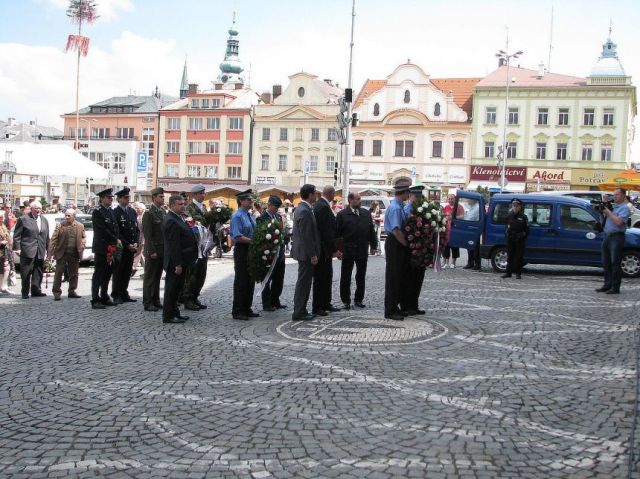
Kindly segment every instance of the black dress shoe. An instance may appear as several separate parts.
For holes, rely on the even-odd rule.
[[[110,307],[115,306],[119,303],[117,303],[108,299],[106,300],[101,300],[102,305]]]
[[[175,317],[180,320],[185,321],[189,319],[189,317],[187,316],[182,315],[178,312]]]
[[[22,294],[22,299],[29,299],[29,295],[27,294]]]
[[[475,271],[480,271],[481,269],[481,267],[479,266],[474,266],[472,269]]]
[[[154,306],[160,309],[164,308],[163,307],[162,303],[158,302],[154,302],[153,305]]]
[[[276,308],[272,306],[266,306],[268,307],[263,307],[263,311],[268,312],[275,312],[276,310]]]
[[[77,294],[78,293],[73,292],[68,294],[68,298],[74,299],[78,299],[83,297]]]
[[[247,313],[247,317],[252,318],[260,317],[260,314],[256,313],[252,311],[250,311]]]
[[[198,306],[192,301],[187,301],[184,303],[184,307],[186,310],[195,311],[199,311],[201,308]]]
[[[233,319],[237,320],[248,321],[249,319],[249,317],[243,314],[237,314],[232,316],[233,318]]]
[[[279,304],[274,306],[278,309],[286,309],[287,307],[288,306],[281,304]]]
[[[185,320],[178,318],[171,318],[169,319],[163,319],[163,323],[184,324]]]
[[[474,268],[474,266],[470,264],[468,264],[464,266],[463,269],[470,269]]]
[[[134,303],[137,302],[137,299],[135,299],[128,297],[128,298],[121,300],[124,302]]]
[[[610,290],[611,288],[607,286],[604,286],[595,290],[597,292],[606,292]]]
[[[47,296],[47,294],[43,292],[39,291],[41,292],[36,292],[31,294],[32,297],[43,297]]]
[[[326,307],[323,309],[327,312],[337,312],[342,310],[339,308],[337,308],[330,304]]]
[[[501,275],[501,278],[511,278],[512,276],[512,274],[505,274]]]
[[[306,315],[296,316],[292,316],[292,321],[306,321],[315,319],[313,314],[304,314]]]
[[[61,296],[57,295],[54,295],[54,301],[61,301]]]
[[[315,315],[319,316],[323,316],[324,317],[328,316],[328,313],[326,311],[322,310],[314,310],[312,313]]]
[[[144,310],[147,311],[152,312],[156,312],[160,310],[162,308],[159,308],[154,305],[146,305],[148,306],[144,306]]]
[[[103,303],[96,301],[92,301],[91,303],[92,309],[106,309],[106,307]]]
[[[202,310],[208,309],[207,308],[207,306],[203,304],[198,300],[197,300],[192,301]]]
[[[620,290],[618,289],[610,289],[604,294],[620,294]]]
[[[354,305],[359,308],[364,308],[367,306],[360,301],[356,301],[355,303],[354,301]]]
[[[119,298],[113,298],[113,300],[112,302],[116,305],[120,305],[124,303],[123,299]]]
[[[516,274],[516,279],[522,279],[522,278],[521,274]]]
[[[351,304],[349,303],[343,303],[343,309],[346,310],[350,310],[351,308]]]
[[[385,315],[385,319],[389,319],[397,321],[403,321],[405,317],[404,315],[399,312],[394,312],[396,313],[386,314]]]

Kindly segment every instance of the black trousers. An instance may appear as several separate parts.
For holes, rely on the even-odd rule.
[[[472,267],[481,268],[480,247],[479,238],[476,243],[476,247],[473,249],[467,249],[468,257],[467,265]]]
[[[28,295],[30,291],[33,294],[37,294],[41,292],[41,286],[43,275],[44,260],[38,257],[32,258],[27,258],[21,255],[20,260],[21,289],[22,295]]]
[[[280,298],[283,288],[285,269],[285,260],[284,256],[280,256],[277,261],[269,281],[264,286],[262,292],[262,302],[263,308],[268,307],[277,307],[281,305]]]
[[[143,300],[144,306],[149,306],[160,303],[160,285],[163,269],[163,258],[160,256],[154,259],[145,254],[143,286]]]
[[[199,258],[188,273],[188,275],[185,279],[183,294],[182,298],[184,302],[197,300],[205,283],[208,263],[208,258]]]
[[[162,317],[167,320],[175,318],[179,312],[177,301],[185,280],[186,273],[184,271],[179,275],[175,273],[174,267],[169,267],[166,272],[165,279],[164,299]]]
[[[106,255],[96,254],[95,257],[95,263],[94,272],[92,278],[92,284],[91,288],[92,292],[92,302],[106,301],[109,300],[108,287],[112,274],[112,265],[107,264]]]
[[[248,270],[248,260],[249,244],[236,244],[234,248],[234,268],[235,274],[233,286],[233,294],[232,315],[246,315],[250,312],[253,299],[255,284],[254,280],[250,276]]]
[[[131,276],[131,274],[135,252],[128,251],[125,246],[122,252],[121,257],[119,261],[114,261],[112,290],[111,295],[114,299],[118,298],[123,299],[129,299],[128,287]]]
[[[509,238],[507,241],[507,267],[506,274],[521,274],[523,266],[523,262],[525,246],[525,240],[521,239]]]
[[[406,279],[409,268],[409,258],[408,249],[401,245],[392,234],[389,234],[385,242],[385,254],[386,258],[385,279],[385,296],[384,301],[385,315],[389,315],[399,311],[399,306],[403,297],[403,292],[406,287],[407,281]]]
[[[332,280],[333,276],[332,259],[333,258],[322,255],[319,259],[314,271],[313,286],[312,312],[328,308],[331,303],[332,295]]]
[[[419,298],[423,284],[426,270],[426,268],[417,268],[410,266],[406,273],[406,279],[407,283],[403,291],[403,298],[401,302],[401,309],[406,311],[419,309]]]
[[[350,304],[351,300],[351,279],[354,263],[356,267],[356,276],[355,274],[356,287],[354,297],[354,302],[363,302],[365,291],[365,283],[368,260],[368,257],[344,256],[342,260],[340,283],[340,293],[341,301],[345,304]]]

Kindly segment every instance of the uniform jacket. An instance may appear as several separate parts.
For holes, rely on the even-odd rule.
[[[163,257],[164,253],[164,237],[162,231],[163,220],[166,215],[165,211],[154,204],[152,204],[150,208],[145,211],[142,217],[142,230],[144,238],[144,254],[149,255],[156,253],[159,257]]]
[[[306,202],[301,202],[296,209],[294,213],[294,220],[292,238],[291,257],[299,261],[309,261],[314,256],[319,257],[320,253],[320,239],[315,217],[311,208]]]
[[[102,206],[98,208],[94,209],[92,213],[93,239],[92,247],[95,255],[106,255],[108,245],[116,246],[118,238],[118,226],[113,209]]]
[[[39,232],[36,220],[31,214],[20,216],[15,226],[13,242],[13,249],[21,251],[20,256],[31,259],[37,257],[41,259],[45,258],[47,253],[49,242],[49,228],[47,219],[41,215],[41,229]]]
[[[119,206],[113,209],[118,225],[118,237],[124,246],[129,246],[138,243],[140,234],[137,221],[137,214],[129,205],[125,208]]]
[[[63,220],[63,223],[58,223],[52,236],[49,248],[49,252],[56,260],[60,260],[66,252],[68,239],[68,228],[63,228],[63,224],[67,222]],[[84,225],[75,220],[72,226],[75,228],[76,248],[79,257],[81,260],[86,242]]]
[[[285,232],[286,225],[283,224],[282,228],[280,228],[280,233],[279,254],[279,258],[284,259],[285,251],[285,242],[284,240],[286,236],[286,230]],[[265,208],[265,211],[257,218],[256,223],[259,224],[266,221],[270,221],[271,217]],[[277,211],[274,215],[275,220],[281,223],[283,223],[283,218]]]
[[[196,260],[198,256],[196,239],[194,234],[184,220],[173,212],[169,212],[165,216],[163,223],[162,230],[164,238],[164,258],[163,265],[165,270],[173,269],[177,266],[181,266],[183,270],[191,266]]]
[[[190,216],[194,220],[198,222],[204,226],[205,224],[204,214],[207,212],[206,206],[203,204],[204,211],[199,208],[193,201],[192,201],[187,204],[186,208],[187,216]]]
[[[524,213],[520,212],[516,215],[513,211],[510,211],[507,218],[507,222],[505,232],[507,239],[514,239],[523,240],[527,238],[528,232],[528,218]]]
[[[322,198],[318,200],[314,206],[314,212],[320,239],[321,252],[324,257],[332,257],[336,250],[336,218],[330,206],[326,200]]]
[[[366,208],[358,208],[358,215],[355,214],[350,207],[346,207],[338,213],[336,220],[337,228],[337,236],[342,238],[344,243],[344,253],[346,257],[367,258],[369,248],[377,249],[377,237],[371,213]]]

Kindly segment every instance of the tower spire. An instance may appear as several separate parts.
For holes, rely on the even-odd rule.
[[[216,80],[223,85],[223,87],[235,89],[239,84],[240,88],[245,84],[245,79],[242,73],[244,70],[243,66],[239,59],[239,41],[237,37],[239,32],[236,27],[236,13],[234,10],[232,20],[232,25],[228,31],[229,35],[226,48],[224,59],[219,66],[221,72]]]
[[[180,98],[186,98],[188,91],[189,87],[188,85],[187,64],[187,56],[185,56],[185,61],[183,69],[182,77],[180,87]]]

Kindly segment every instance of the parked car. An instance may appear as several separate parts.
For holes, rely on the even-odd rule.
[[[497,194],[491,198],[487,212],[485,214],[484,199],[479,193],[459,191],[455,202],[463,206],[465,214],[452,219],[449,245],[464,248],[473,248],[481,234],[480,254],[482,258],[490,259],[493,269],[497,272],[506,272],[507,256],[505,237],[505,225],[511,202],[515,197],[524,202],[524,212],[529,220],[529,233],[525,248],[525,263],[587,266],[602,267],[601,254],[601,246],[604,235],[601,231],[600,216],[588,200],[565,195],[529,194]],[[640,229],[632,228],[626,230],[622,264],[623,274],[627,277],[640,277]]]
[[[371,205],[374,201],[377,201],[380,207],[380,217],[382,222],[384,222],[384,218],[387,207],[390,205],[390,201],[394,198],[387,196],[362,196],[361,199],[361,207],[363,208],[370,209]],[[381,236],[384,239],[386,236],[386,232],[382,231]]]

